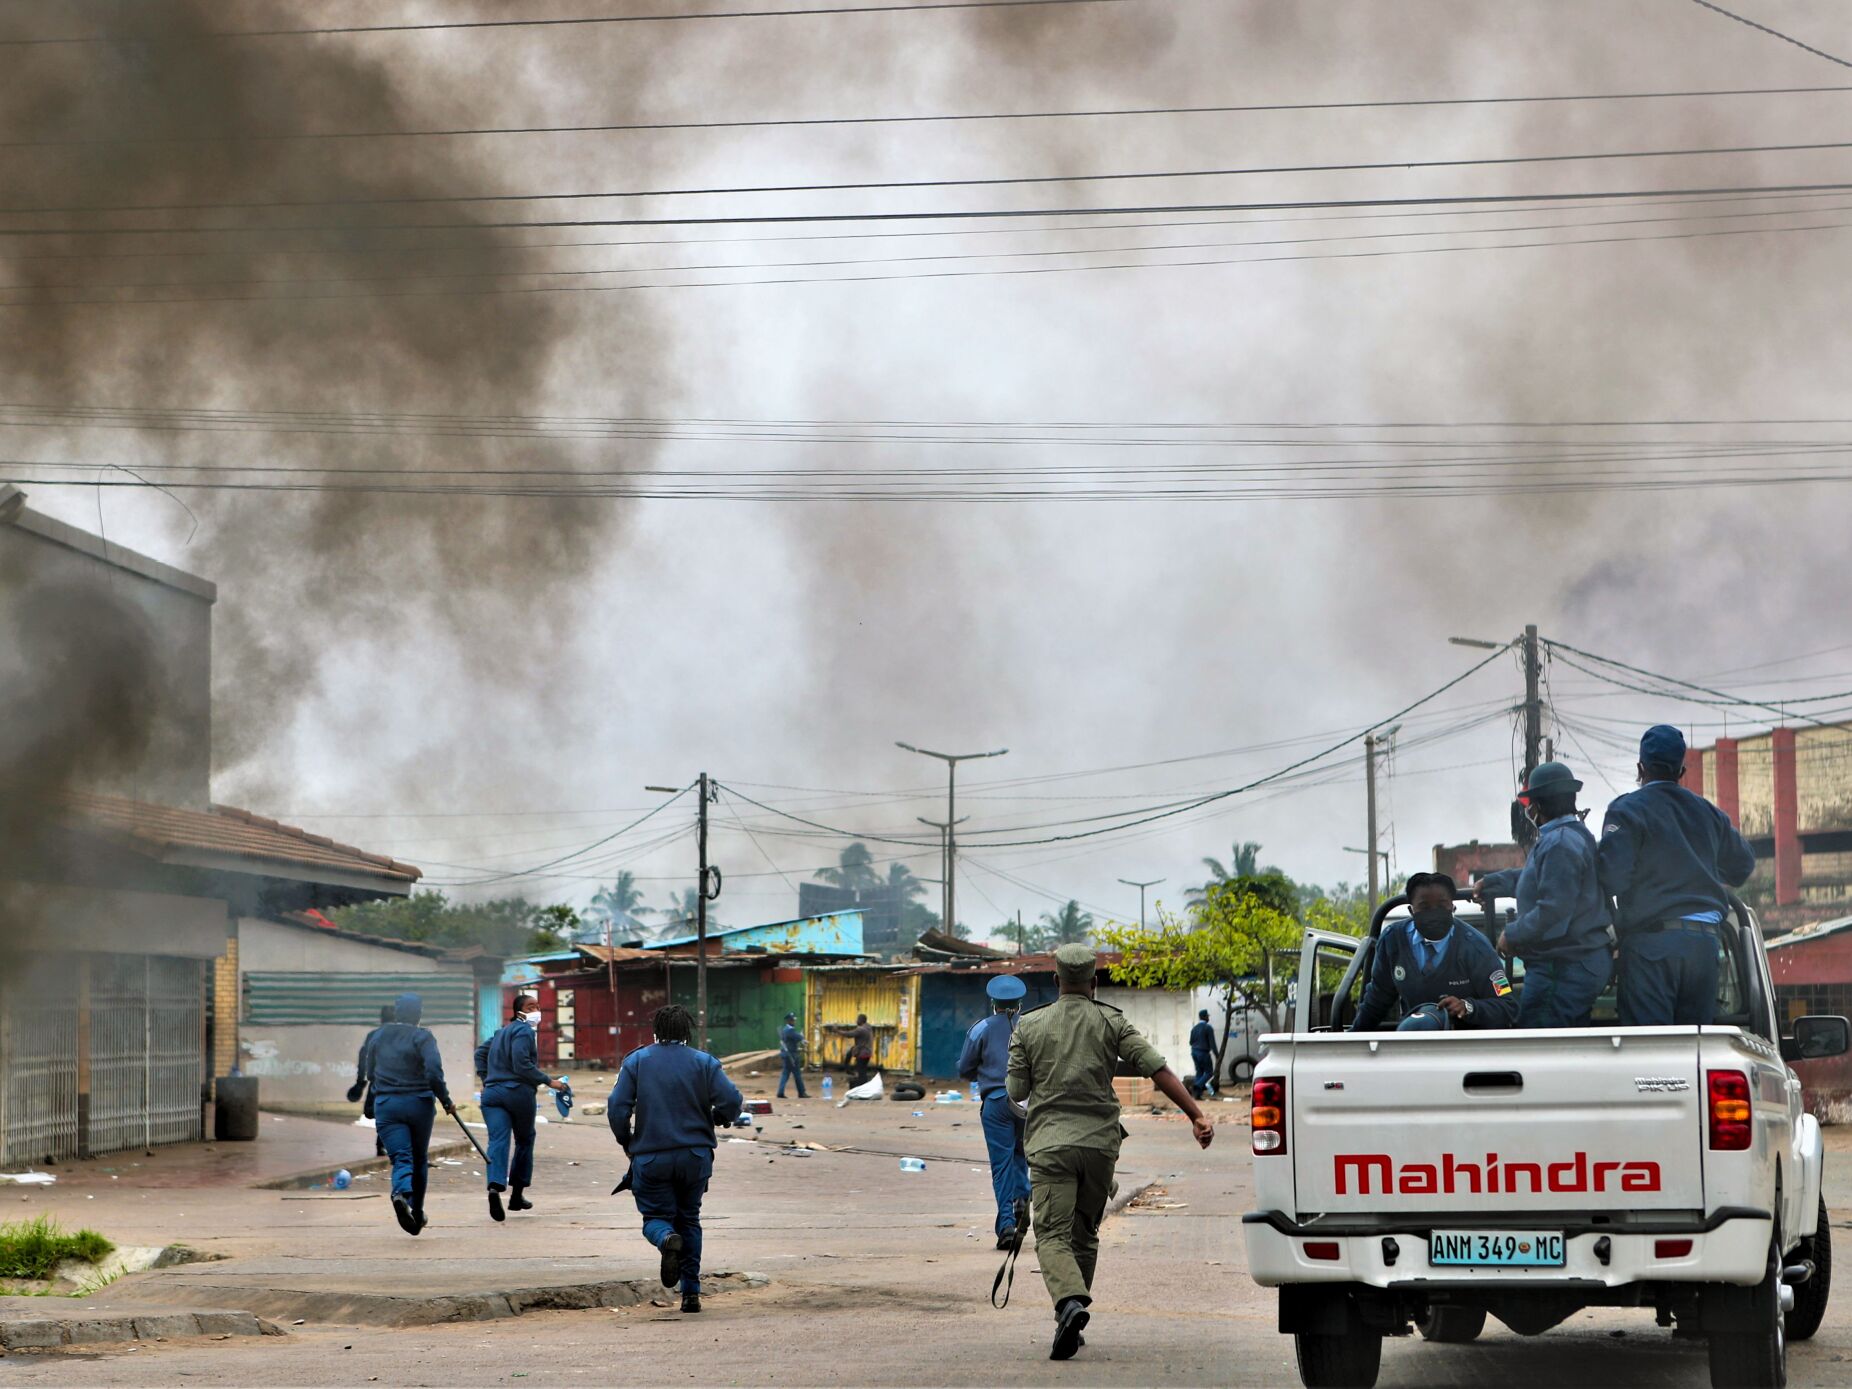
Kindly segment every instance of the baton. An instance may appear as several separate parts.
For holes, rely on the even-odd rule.
[[[451,1113],[466,1138],[484,1162],[486,1167],[489,1161],[485,1152],[471,1133],[459,1114],[452,1109]]]

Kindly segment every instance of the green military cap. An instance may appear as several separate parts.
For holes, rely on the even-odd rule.
[[[1097,962],[1095,952],[1088,946],[1077,943],[1069,943],[1059,946],[1054,953],[1058,976],[1063,984],[1079,986],[1090,983],[1095,972]]]

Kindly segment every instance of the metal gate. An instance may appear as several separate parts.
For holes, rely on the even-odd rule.
[[[201,1085],[203,1078],[203,973],[200,961],[154,956],[100,955],[90,957],[90,1086],[88,1149],[93,1154],[202,1137]]]
[[[0,1160],[9,1164],[71,1158],[79,1153],[77,968],[75,957],[17,954],[0,977]]]

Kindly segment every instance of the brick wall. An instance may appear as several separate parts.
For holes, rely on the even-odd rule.
[[[213,970],[213,1007],[214,1027],[209,1079],[216,1086],[216,1077],[229,1074],[238,1061],[238,1023],[240,1015],[238,941],[235,936],[227,940],[225,953],[215,960]]]

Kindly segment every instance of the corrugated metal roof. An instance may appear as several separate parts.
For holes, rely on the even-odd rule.
[[[1800,926],[1767,943],[1767,948],[1771,953],[1776,950],[1804,944],[1823,937],[1833,935],[1852,928],[1852,915],[1831,920]]]
[[[60,818],[71,827],[125,840],[137,851],[166,862],[186,864],[192,855],[221,855],[250,862],[253,871],[279,877],[300,877],[319,869],[383,879],[396,885],[408,885],[420,879],[422,870],[386,856],[374,854],[244,810],[216,804],[201,811],[84,791],[66,791],[59,796]]]

